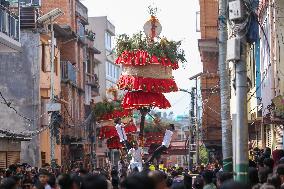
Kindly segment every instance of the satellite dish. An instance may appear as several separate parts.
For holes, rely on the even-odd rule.
[[[144,29],[144,33],[149,37],[157,37],[159,36],[162,30],[162,26],[158,20],[157,19],[154,21],[150,20],[145,23],[143,29]],[[154,27],[155,31],[154,36],[152,36],[152,24],[154,24]]]

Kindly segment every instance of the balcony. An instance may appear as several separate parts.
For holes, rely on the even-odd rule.
[[[84,24],[88,24],[88,11],[87,7],[86,7],[78,0],[76,2],[76,13],[79,17],[80,19],[84,21]]]
[[[76,79],[77,79],[76,74],[76,70],[75,68],[70,61],[61,61],[61,80],[64,82],[69,82],[74,85],[76,85],[77,84]]]
[[[19,41],[20,29],[18,16],[17,16],[10,11],[10,10],[5,7],[1,5],[0,6],[0,52],[19,52],[21,48],[21,44]]]
[[[99,82],[99,78],[98,80],[97,74],[92,74],[86,73],[86,78],[85,76],[86,81],[86,85],[90,86],[92,91],[92,96],[97,96],[97,93],[99,93],[99,89],[100,87]]]

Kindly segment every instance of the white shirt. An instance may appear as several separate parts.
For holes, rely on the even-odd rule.
[[[46,184],[44,188],[47,189],[51,189],[51,186],[48,184]]]
[[[165,147],[169,148],[173,133],[172,131],[168,130],[166,130],[163,140],[162,145],[167,146]]]
[[[117,132],[120,139],[120,142],[126,141],[127,139],[127,137],[124,129],[124,125],[122,124],[117,124],[115,127]]]
[[[132,157],[131,162],[142,162],[141,148],[136,148],[138,149],[132,148],[129,150],[129,153]]]

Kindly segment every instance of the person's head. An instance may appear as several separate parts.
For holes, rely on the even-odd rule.
[[[121,124],[121,118],[116,118],[114,121],[115,124]]]
[[[265,183],[267,180],[268,176],[270,173],[270,169],[266,167],[262,167],[264,168],[260,168],[258,172],[259,182],[261,183]]]
[[[82,177],[81,177],[76,174],[71,174],[71,177],[73,185],[72,184],[73,188],[74,189],[80,189],[82,184]]]
[[[229,181],[225,181],[220,188],[221,189],[247,189],[250,188],[246,185],[242,183],[231,180],[227,180]]]
[[[42,169],[41,171],[40,169],[39,175],[39,179],[40,183],[44,185],[48,184],[49,178],[50,175],[48,171],[44,169]]]
[[[16,182],[17,187],[19,187],[21,183],[21,178],[18,176],[12,176],[12,177]]]
[[[284,183],[284,164],[280,164],[280,166],[279,164],[276,170],[276,174],[280,177],[281,181],[281,185],[282,184]]]
[[[156,170],[156,171],[149,172],[149,174],[148,174],[151,179],[153,179],[155,185],[155,189],[162,189],[166,187],[167,185],[166,183],[167,179],[167,175],[161,171]]]
[[[284,157],[284,150],[282,149],[277,149],[273,151],[272,154],[273,159],[275,163],[275,165],[278,165],[281,158]]]
[[[126,179],[121,182],[121,189],[155,189],[155,185],[153,180],[152,179],[148,177],[148,175],[141,173],[136,173],[131,175],[127,177],[126,178]]]
[[[88,175],[84,177],[83,178],[83,182],[81,188],[82,189],[108,189],[107,181],[105,177],[100,175]]]
[[[24,182],[23,183],[22,188],[25,189],[32,189],[33,185],[33,181],[30,179],[26,179],[22,181]]]
[[[37,183],[33,186],[33,189],[45,189],[45,185],[39,182]]]
[[[271,154],[271,148],[267,147],[264,149],[264,150],[263,154],[265,158],[270,158]]]
[[[17,188],[17,184],[15,180],[12,178],[5,178],[1,181],[0,188],[1,189],[15,189]]]
[[[217,188],[219,188],[225,181],[233,179],[233,174],[229,172],[219,172],[216,174],[217,180]]]
[[[169,130],[174,131],[175,129],[175,128],[174,124],[169,124]]]
[[[194,181],[193,185],[195,189],[202,189],[204,185],[204,181],[202,177],[198,175],[194,180]]]
[[[249,181],[250,186],[253,186],[257,184],[258,182],[259,184],[258,170],[254,167],[249,167],[248,171],[248,175]]]
[[[64,174],[62,174],[58,176],[56,180],[56,184],[58,185],[60,189],[71,189],[73,184],[73,182],[70,176],[71,175]]]
[[[277,175],[271,175],[273,176],[269,176],[267,180],[267,183],[274,186],[276,189],[279,189],[281,185],[281,180],[279,176]]]
[[[263,162],[265,168],[266,167],[270,169],[273,170],[274,162],[275,161],[271,158],[265,158]]]
[[[80,175],[78,176],[83,176],[87,174],[89,172],[87,170],[83,169],[79,169],[78,174]]]
[[[209,184],[213,182],[213,177],[214,175],[212,171],[207,170],[203,172],[202,175],[204,182],[205,186],[207,184]]]

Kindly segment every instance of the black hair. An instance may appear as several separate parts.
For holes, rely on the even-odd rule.
[[[107,181],[106,178],[100,175],[88,175],[83,178],[83,181],[81,189],[108,189]]]
[[[119,117],[115,119],[114,122],[116,124],[120,123],[118,122],[121,121],[121,117],[120,119]]]
[[[61,176],[60,174],[56,180],[58,181],[56,181],[58,185],[59,185],[61,189],[70,189],[72,187],[73,183],[73,182],[70,175],[65,174],[61,174]]]
[[[258,182],[259,184],[258,170],[254,167],[249,167],[248,171],[248,175],[250,186],[253,186],[257,184]]]
[[[208,184],[212,183],[213,181],[213,179],[214,175],[212,171],[207,170],[205,171],[204,172],[202,175],[203,178],[205,183]]]
[[[121,187],[123,189],[147,189],[154,189],[155,187],[154,181],[147,176],[146,174],[140,173],[134,173],[136,174],[132,174],[129,176],[123,181],[122,180]]]
[[[0,185],[0,189],[11,189],[15,188],[16,184],[16,181],[12,178],[5,178],[1,181],[2,183]]]
[[[270,169],[265,167],[261,168],[260,168],[258,172],[259,182],[261,183],[265,183],[267,180],[268,176],[270,173]]]
[[[169,124],[171,130],[175,130],[175,128],[174,124]]]
[[[280,166],[279,164],[276,170],[276,173],[279,175],[284,175],[284,164],[280,164]]]
[[[199,174],[194,180],[194,181],[193,185],[195,189],[203,189],[204,183],[204,182],[201,176]]]
[[[263,162],[263,164],[270,168],[271,169],[273,169],[274,164],[274,160],[271,158],[265,158]]]
[[[45,187],[42,183],[38,182],[35,184],[36,189],[37,188],[38,189],[45,189]]]
[[[42,175],[50,176],[50,173],[45,169],[41,169],[39,172],[39,176]]]
[[[226,180],[220,188],[221,189],[247,189],[249,188],[246,184],[238,182],[232,180],[228,180],[227,182]]]
[[[234,179],[233,178],[233,174],[230,172],[217,172],[216,175],[217,179],[219,180],[221,184],[228,180]]]
[[[56,184],[56,179],[55,175],[51,174],[49,174],[48,184],[52,187],[50,188],[55,188]]]
[[[268,184],[273,185],[276,189],[280,188],[281,184],[281,180],[279,176],[277,175],[273,175],[269,177],[268,176],[267,182]]]

